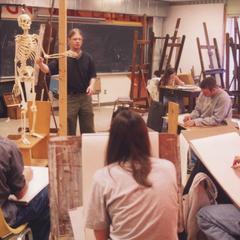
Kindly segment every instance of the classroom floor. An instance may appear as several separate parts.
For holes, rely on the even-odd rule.
[[[98,132],[104,132],[109,130],[110,124],[113,108],[113,106],[103,106],[97,107],[98,106],[94,107],[94,113],[95,131]],[[21,127],[21,121],[20,119],[14,120],[16,119],[0,118],[0,136],[5,137],[6,137],[11,134],[18,134],[18,128]],[[55,128],[53,117],[51,117],[51,128]],[[57,124],[58,126],[58,114],[56,111],[55,116]],[[79,134],[79,125],[78,127],[77,134]]]

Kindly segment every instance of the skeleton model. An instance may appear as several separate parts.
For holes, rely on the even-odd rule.
[[[35,90],[35,83],[34,68],[36,56],[39,48],[39,36],[35,34],[29,34],[28,32],[30,28],[31,24],[31,19],[28,14],[22,13],[18,18],[18,23],[19,27],[21,27],[23,31],[23,35],[17,35],[15,39],[16,48],[15,51],[15,60],[14,58],[15,66],[15,83],[13,91],[15,95],[21,95],[21,118],[22,136],[22,140],[24,144],[30,144],[26,137],[26,124],[27,104],[27,100],[24,95],[21,83],[30,82],[31,88],[31,97],[32,103],[31,110],[33,114],[33,119],[32,128],[30,134],[38,137],[42,136],[36,133],[35,132],[36,117],[37,109],[35,99],[36,95]]]
[[[27,99],[25,98],[21,83],[30,82],[31,88],[31,97],[32,103],[31,110],[33,114],[33,118],[32,127],[30,134],[37,137],[43,137],[35,132],[37,108],[35,100],[36,96],[35,87],[35,63],[36,59],[40,57],[41,50],[43,52],[44,58],[48,59],[64,57],[68,56],[73,57],[78,57],[78,55],[70,50],[66,52],[49,55],[44,52],[44,50],[39,42],[39,35],[35,34],[29,34],[29,30],[31,26],[31,20],[30,16],[25,13],[18,16],[18,23],[19,27],[21,27],[23,31],[23,35],[17,35],[15,39],[16,48],[15,51],[15,84],[13,89],[14,95],[21,95],[21,118],[22,136],[22,140],[24,144],[31,144],[26,137],[26,116],[28,108],[27,103]]]

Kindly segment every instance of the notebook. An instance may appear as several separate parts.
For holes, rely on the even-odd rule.
[[[33,172],[33,176],[30,182],[29,181],[28,189],[24,196],[20,199],[17,199],[15,195],[11,194],[9,197],[9,200],[16,201],[20,203],[26,204],[30,202],[39,192],[49,184],[48,169],[47,167],[35,167],[31,166]]]

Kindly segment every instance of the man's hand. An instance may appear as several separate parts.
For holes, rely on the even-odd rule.
[[[33,176],[33,172],[31,167],[25,167],[23,173],[24,176],[26,181],[28,182],[32,180]]]
[[[49,71],[48,64],[47,66],[44,62],[44,59],[41,57],[40,57],[36,59],[36,64],[39,66],[40,70],[44,72],[45,73],[49,73]]]
[[[86,91],[87,95],[91,96],[92,95],[94,91],[93,90],[93,86],[91,85],[89,85]]]
[[[44,63],[44,59],[41,57],[40,57],[36,59],[36,64],[38,65],[42,65]]]
[[[191,127],[195,126],[195,124],[194,120],[189,120],[185,122],[184,121],[184,126],[187,127]]]
[[[191,116],[190,115],[186,115],[183,120],[183,122],[186,122],[192,120]]]
[[[25,186],[22,188],[20,192],[16,193],[15,196],[19,199],[21,199],[26,193],[28,189],[28,186],[29,180],[30,182],[33,176],[33,172],[31,168],[32,167],[25,167],[23,173],[23,174],[25,178]]]

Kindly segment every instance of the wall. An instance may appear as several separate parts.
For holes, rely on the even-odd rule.
[[[69,9],[87,10],[94,11],[104,11],[122,13],[132,14],[136,14],[141,15],[146,14],[150,16],[166,16],[166,9],[168,5],[166,2],[151,0],[107,0],[66,0],[68,10]],[[51,6],[52,0],[43,0],[39,1],[33,0],[5,0],[4,3],[7,4],[24,4],[27,6],[39,7],[43,7],[50,8]],[[55,1],[54,7],[58,7],[59,1]]]
[[[228,0],[227,5],[227,9],[226,7],[227,13],[227,15],[235,16],[239,16],[240,14],[240,1],[238,0]]]
[[[160,51],[162,46],[160,45],[162,45],[160,40],[156,40],[154,49],[153,60],[153,66],[152,68],[153,72],[159,68],[160,55]],[[153,31],[155,35],[155,37],[160,37],[164,36],[163,33],[163,18],[161,17],[154,17],[153,20]]]
[[[181,17],[181,21],[178,35],[186,35],[186,39],[179,67],[181,68],[183,72],[189,72],[193,65],[195,72],[198,76],[201,71],[200,63],[196,41],[196,38],[199,37],[201,45],[206,43],[205,38],[203,26],[203,22],[206,22],[210,39],[212,45],[214,36],[217,40],[220,55],[222,56],[223,52],[223,30],[224,8],[224,4],[220,4],[202,4],[190,5],[170,6],[167,13],[167,17],[164,22],[164,30],[165,34],[168,33],[171,35],[173,34],[177,18]],[[206,55],[204,62],[206,66],[205,68],[207,69],[207,64],[208,58]]]
[[[127,73],[124,73],[120,74],[98,74],[101,80],[101,85],[100,102],[103,103],[108,103],[113,102],[119,97],[125,97],[129,96],[130,91],[131,81],[129,77],[128,78]]]

